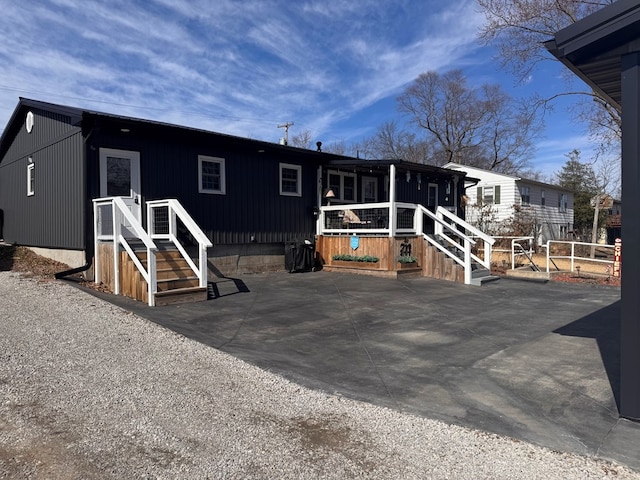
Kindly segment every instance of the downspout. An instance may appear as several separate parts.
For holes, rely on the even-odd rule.
[[[83,272],[89,269],[92,265],[91,260],[90,262],[88,257],[86,260],[87,262],[86,264],[80,267],[75,268],[60,272],[56,273],[55,272],[54,278],[59,279],[78,273]]]

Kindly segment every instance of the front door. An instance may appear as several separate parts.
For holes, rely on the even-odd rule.
[[[142,214],[140,194],[140,152],[101,148],[100,150],[100,197],[121,197],[130,210],[141,224],[142,221]]]
[[[427,206],[431,211],[435,213],[438,205],[438,185],[433,183],[428,183],[428,189]]]

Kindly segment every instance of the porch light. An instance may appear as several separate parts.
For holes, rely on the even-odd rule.
[[[409,183],[411,179],[411,172],[408,170],[406,173],[406,182]]]
[[[421,173],[417,173],[417,178],[418,190],[422,189],[421,188],[422,179],[421,177]]]

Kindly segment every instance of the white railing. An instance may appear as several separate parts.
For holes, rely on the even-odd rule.
[[[549,240],[545,246],[547,254],[546,269],[548,274],[550,270],[550,263],[553,263],[553,259],[570,259],[570,270],[571,272],[575,271],[575,261],[578,260],[586,262],[600,263],[613,266],[614,262],[613,258],[615,249],[615,245],[581,242]],[[581,256],[580,254],[576,254],[576,247],[589,247],[590,251],[596,247],[611,251],[610,255],[611,259],[596,258],[591,256],[591,253],[587,256]],[[570,245],[570,255],[551,255],[551,245],[553,244]]]
[[[100,241],[113,241],[114,294],[120,294],[120,278],[119,245],[122,245],[129,256],[148,284],[148,306],[155,306],[155,295],[157,291],[156,260],[155,253],[157,249],[156,245],[120,197],[93,199],[94,211],[94,240],[95,244],[94,253],[98,254],[98,245]],[[147,253],[147,267],[145,268],[135,254],[128,241],[135,237],[144,243]],[[100,263],[97,258],[94,262],[94,279],[100,279]]]
[[[459,231],[457,227],[460,227],[470,238],[479,238],[483,243],[483,254],[484,258],[481,258],[471,252],[471,258],[483,266],[487,269],[491,268],[492,247],[495,242],[495,239],[480,230],[476,227],[463,220],[441,206],[436,209],[436,216],[441,219],[447,218],[452,222],[455,231]],[[438,233],[438,227],[436,227],[436,233]]]
[[[421,235],[430,243],[464,268],[466,285],[471,283],[472,259],[490,270],[491,260],[491,247],[495,240],[442,207],[437,207],[435,214],[422,205],[396,202],[381,202],[379,203],[353,204],[336,206],[325,206],[320,208],[317,224],[317,234],[322,235],[338,234],[377,235],[395,236],[400,235]],[[449,249],[424,233],[424,214],[434,221],[434,232],[448,244]],[[472,252],[471,247],[477,243],[470,235],[475,236],[484,242],[484,258],[480,258]]]
[[[207,249],[213,245],[195,222],[178,201],[174,199],[147,201],[147,230],[151,239],[169,240],[173,243],[199,280],[199,287],[207,287]],[[198,264],[195,263],[178,237],[178,224],[177,219],[179,219],[189,235],[194,239],[198,246]]]

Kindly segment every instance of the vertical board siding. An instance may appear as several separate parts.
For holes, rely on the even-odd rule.
[[[214,244],[250,244],[252,235],[257,243],[277,243],[313,239],[315,231],[315,219],[313,212],[317,196],[316,184],[317,162],[295,152],[258,152],[252,146],[222,143],[212,135],[198,135],[182,136],[174,130],[164,135],[135,136],[132,128],[132,135],[128,137],[112,132],[101,132],[92,140],[96,145],[140,152],[141,172],[141,192],[143,201],[171,198],[177,198]],[[198,192],[198,155],[225,158],[226,194],[207,194]],[[279,163],[302,165],[302,196],[284,196],[279,194]],[[91,162],[97,162],[97,155],[92,155]]]
[[[35,117],[34,127],[31,135],[22,127],[17,133],[0,164],[0,207],[4,214],[4,227],[3,232],[5,241],[23,245],[51,248],[85,249],[84,186],[85,172],[83,162],[83,140],[80,128],[70,125],[70,118],[48,112],[33,110]],[[35,165],[35,194],[27,197],[27,166],[30,157]]]

